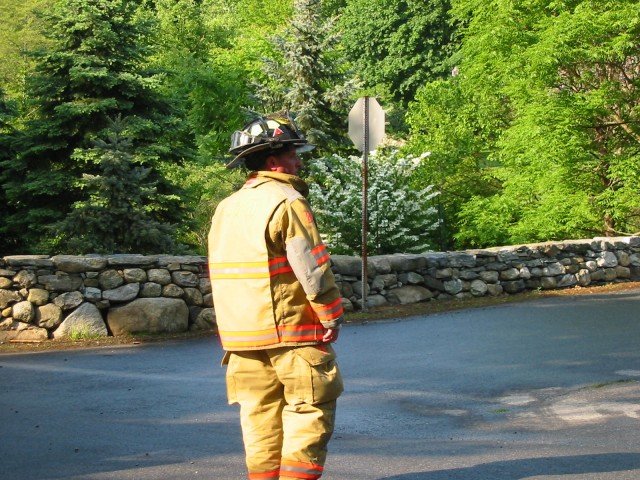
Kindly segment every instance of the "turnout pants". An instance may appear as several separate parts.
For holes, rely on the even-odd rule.
[[[271,480],[300,479],[314,480],[321,477],[327,453],[327,445],[334,428],[336,400],[343,390],[342,378],[335,360],[335,353],[329,344],[315,346],[287,347],[263,350],[231,352],[228,356],[226,378],[229,404],[239,403],[241,422],[249,480],[267,479]]]

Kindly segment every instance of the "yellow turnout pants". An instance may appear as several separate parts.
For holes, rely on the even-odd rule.
[[[335,360],[335,353],[329,344],[314,346],[290,347],[262,350],[233,352],[229,355],[226,377],[229,404],[239,403],[241,422],[249,480],[268,479],[272,480],[299,479],[315,480],[321,477],[327,453],[327,445],[334,428],[336,400],[343,390],[342,379]]]

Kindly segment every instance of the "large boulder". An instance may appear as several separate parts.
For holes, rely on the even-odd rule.
[[[215,330],[216,326],[216,320],[215,313],[213,308],[205,308],[200,311],[196,317],[194,322],[190,327],[190,331],[204,331]]]
[[[101,271],[98,277],[100,287],[104,290],[111,290],[116,288],[120,286],[124,283],[124,279],[122,274],[116,270],[112,269]]]
[[[44,289],[34,288],[29,290],[27,300],[33,304],[37,306],[41,306],[47,304],[49,300],[49,292]]]
[[[175,284],[181,287],[197,287],[199,283],[199,277],[194,273],[186,271],[176,271],[171,274],[172,279]]]
[[[71,273],[78,273],[92,271],[99,271],[105,268],[107,264],[107,260],[105,257],[97,256],[84,256],[62,255],[58,255],[51,258],[57,269],[64,272]]]
[[[140,283],[129,283],[116,288],[110,290],[106,290],[102,292],[102,299],[114,302],[126,302],[132,300],[137,297],[140,290]]]
[[[91,303],[83,303],[65,319],[55,331],[53,337],[57,339],[60,338],[76,336],[88,338],[95,337],[103,337],[108,336],[108,332],[101,314],[97,307]]]
[[[107,323],[114,336],[145,332],[146,333],[168,333],[187,332],[189,325],[189,311],[185,302],[181,299],[160,297],[162,298],[139,298],[125,305],[111,309],[107,317]]]
[[[353,277],[360,277],[362,270],[362,260],[359,258],[343,255],[332,255],[331,258],[333,269],[337,274]]]
[[[156,283],[162,285],[166,285],[172,282],[171,276],[170,272],[164,269],[151,269],[147,271],[148,281]]]
[[[433,296],[432,292],[425,288],[420,286],[405,286],[399,288],[393,289],[388,292],[387,297],[388,301],[393,304],[408,304],[422,302],[431,299]]]
[[[31,323],[35,316],[35,307],[31,302],[27,301],[22,301],[13,305],[12,313],[12,317],[16,320],[20,322],[27,323]]]
[[[38,282],[43,285],[47,290],[57,292],[67,292],[79,290],[83,285],[82,278],[65,274],[57,274],[53,275],[42,275],[38,276]]]
[[[9,329],[4,329],[0,330],[0,342],[26,342],[24,343],[41,342],[48,339],[48,330],[28,324],[16,321],[13,321]]]
[[[63,310],[69,310],[73,309],[77,307],[83,303],[84,297],[82,293],[78,291],[71,292],[67,292],[59,295],[53,300],[53,304],[59,307]]]
[[[21,295],[17,291],[5,290],[0,290],[0,309],[3,309],[10,305],[21,301],[22,299]]]
[[[59,306],[49,303],[42,306],[37,307],[36,312],[36,322],[39,327],[49,329],[53,329],[59,326],[63,319],[63,311]]]
[[[477,279],[471,282],[470,291],[473,296],[484,296],[487,292],[488,288],[487,283],[481,280]]]
[[[13,279],[13,281],[19,284],[23,288],[30,288],[35,285],[39,281],[35,273],[25,270],[21,270]]]

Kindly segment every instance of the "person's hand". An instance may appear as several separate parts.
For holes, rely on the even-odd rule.
[[[337,341],[339,334],[339,328],[329,328],[331,329],[327,329],[323,337],[323,342],[326,343],[331,343]]]

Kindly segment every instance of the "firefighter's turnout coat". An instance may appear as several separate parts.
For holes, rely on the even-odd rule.
[[[305,197],[308,193],[308,185],[295,175],[261,171],[252,173],[243,188],[220,203],[213,218],[209,239],[209,268],[217,323],[223,348],[228,351],[250,350],[320,343],[326,328],[336,328],[340,322],[343,314],[341,297],[329,265],[329,255],[319,235],[312,212]]]
[[[329,255],[318,233],[312,213],[305,198],[309,188],[300,178],[284,173],[254,172],[242,188],[220,203],[213,218],[209,241],[209,266],[217,323],[227,365],[227,390],[229,403],[239,403],[249,480],[318,479],[322,474],[326,456],[326,447],[334,428],[336,400],[344,388],[332,346],[321,342],[326,329],[338,327],[343,315],[341,297],[329,265]]]

